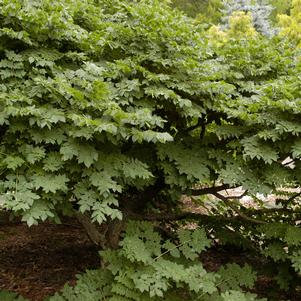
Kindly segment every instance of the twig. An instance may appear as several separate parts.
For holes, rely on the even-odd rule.
[[[245,190],[241,195],[237,196],[232,196],[228,194],[228,192],[226,193],[230,196],[225,197],[230,200],[231,199],[240,199],[245,196],[246,196],[246,195],[248,192],[248,190]]]
[[[289,198],[286,202],[287,203],[289,203],[293,201],[293,200],[301,195],[301,192],[297,193]]]
[[[284,166],[287,166],[293,163],[295,163],[295,161],[293,158],[292,160],[285,163],[280,163]]]
[[[209,187],[198,189],[194,189],[187,191],[187,193],[188,195],[197,196],[209,194],[214,194],[214,193],[228,189],[236,188],[238,187],[231,187],[227,184],[224,184],[219,186],[213,187]]]
[[[246,219],[241,217],[240,215],[232,217],[228,217],[220,215],[210,215],[198,213],[189,212],[175,213],[171,213],[151,214],[153,215],[130,213],[128,211],[127,216],[128,218],[133,220],[137,220],[157,222],[167,222],[185,220],[183,219],[199,220],[204,222],[206,221],[208,222],[216,220],[223,221],[224,223],[235,222],[243,220],[245,220]],[[249,219],[249,222],[254,222],[258,223],[258,220],[254,219]]]
[[[238,208],[229,201],[231,198],[226,197],[218,193],[214,193],[212,194],[221,200],[234,211],[242,218],[248,221],[259,224],[266,224],[266,222],[256,219],[250,217],[241,212]]]
[[[176,246],[172,248],[167,250],[168,251],[166,251],[162,253],[158,256],[153,259],[155,261],[162,257],[163,256],[176,249],[177,249],[182,246],[189,242],[189,239],[188,241],[184,241],[184,242],[178,245],[174,245]]]

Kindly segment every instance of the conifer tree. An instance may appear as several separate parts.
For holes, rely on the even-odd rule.
[[[264,35],[268,37],[272,37],[277,31],[271,23],[270,18],[271,12],[273,11],[273,7],[269,3],[264,0],[224,0],[224,6],[222,10],[224,16],[222,19],[222,21],[225,26],[229,26],[229,17],[236,11],[250,12],[252,16],[252,20],[253,24],[257,31]]]

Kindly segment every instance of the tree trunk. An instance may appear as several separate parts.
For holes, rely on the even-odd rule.
[[[95,245],[100,246],[103,250],[105,247],[105,232],[101,231],[101,227],[93,223],[92,222],[90,217],[77,211],[75,211],[75,216],[79,222],[83,227],[85,230],[89,238]]]
[[[108,223],[107,228],[106,236],[107,246],[111,249],[116,249],[118,248],[121,235],[121,233],[124,229],[125,225],[125,218],[122,220],[114,220]]]
[[[75,215],[80,224],[82,225],[91,241],[102,249],[117,249],[119,245],[120,237],[121,233],[124,229],[125,221],[115,220],[99,225],[92,222],[89,216],[76,211]]]

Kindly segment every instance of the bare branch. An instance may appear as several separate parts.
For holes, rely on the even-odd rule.
[[[189,212],[175,213],[150,214],[143,214],[129,213],[128,211],[127,216],[130,219],[138,220],[155,221],[173,221],[187,219],[199,219],[203,217],[205,215],[201,214]]]
[[[295,163],[295,160],[290,158],[287,158],[285,159],[280,162],[283,166],[288,166]],[[290,159],[292,160],[289,160]]]
[[[175,213],[148,214],[148,215],[132,213],[127,212],[127,218],[135,220],[153,221],[154,223],[155,221],[162,222],[168,222],[184,220],[185,219],[198,220],[205,223],[215,221],[217,220],[222,221],[225,223],[237,222],[241,222],[241,221],[246,219],[240,216],[228,217],[220,215],[213,215],[215,216],[205,214],[189,212]],[[254,219],[249,220],[251,219],[247,220],[252,223],[254,224]],[[258,224],[258,220],[255,220],[256,222]]]
[[[245,220],[255,223],[260,224],[266,224],[266,222],[256,219],[250,217],[246,215],[242,212],[234,205],[232,203],[230,200],[231,200],[231,197],[226,197],[222,195],[217,192],[212,194],[221,200],[235,212],[242,218]]]
[[[297,193],[290,197],[286,202],[287,203],[289,203],[293,201],[293,200],[301,195],[301,192]]]
[[[227,190],[225,189],[238,188],[236,187],[230,187],[228,184],[224,184],[219,186],[213,187],[209,187],[198,189],[193,189],[186,192],[187,195],[196,196],[204,195],[209,194],[213,194],[220,191]]]

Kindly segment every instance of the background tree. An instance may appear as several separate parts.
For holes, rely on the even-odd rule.
[[[291,5],[292,4],[292,0],[270,0],[269,3],[269,4],[273,6],[273,11],[271,12],[271,16],[272,22],[277,23],[277,15],[282,14],[289,14]]]
[[[301,35],[301,31],[300,27],[301,21],[301,1],[295,0],[296,1],[292,1],[292,7],[290,11],[290,15],[282,14],[278,16],[280,27],[281,29],[280,34],[281,36],[289,39],[295,46],[300,47]]]
[[[191,17],[196,18],[197,22],[202,23],[204,22],[217,24],[219,22],[222,15],[221,10],[223,6],[222,1],[220,0],[173,0],[172,2],[172,6],[177,8],[181,10]]]
[[[276,29],[272,25],[270,21],[270,17],[272,10],[273,12],[273,7],[267,2],[263,0],[253,1],[255,0],[230,0],[224,2],[223,13],[224,16],[222,20],[224,24],[228,26],[229,20],[229,16],[231,16],[233,12],[238,11],[242,11],[251,13],[252,17],[252,21],[254,26],[258,32],[269,37],[273,36],[276,32]]]
[[[178,8],[190,16],[196,18],[197,22],[202,23],[206,23],[218,25],[221,21],[222,17],[229,17],[229,13],[232,14],[236,10],[241,10],[250,12],[253,11],[253,13],[261,24],[259,27],[263,28],[267,26],[269,33],[267,34],[275,34],[275,31],[271,30],[271,27],[277,27],[277,15],[282,14],[289,14],[292,1],[290,0],[271,0],[263,2],[249,1],[245,1],[235,0],[231,1],[213,0],[202,1],[202,0],[197,1],[181,0],[176,0],[172,1],[172,6]]]
[[[208,38],[212,41],[210,42],[214,44],[218,47],[224,46],[230,39],[241,38],[247,38],[251,39],[255,38],[258,33],[254,27],[253,28],[252,18],[251,14],[240,11],[236,11],[230,16],[229,21],[229,27],[227,30],[223,30],[218,26],[212,25],[208,30]]]

